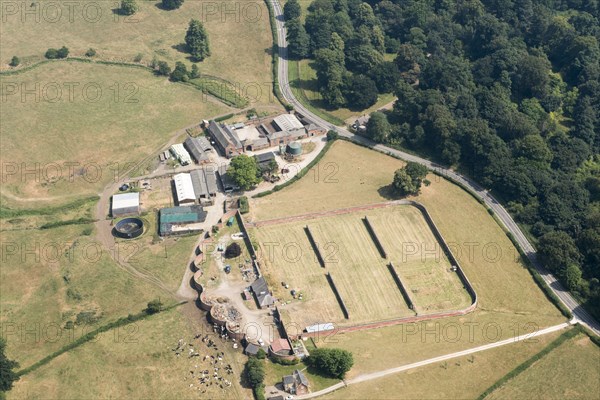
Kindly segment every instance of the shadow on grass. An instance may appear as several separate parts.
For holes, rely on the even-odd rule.
[[[392,184],[378,188],[380,189],[376,190],[378,191],[379,195],[388,200],[398,200],[403,198],[406,197],[398,194],[397,194],[392,185]]]

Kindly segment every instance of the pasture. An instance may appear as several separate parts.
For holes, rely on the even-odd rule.
[[[37,370],[22,377],[9,394],[10,398],[54,398],[68,399],[105,398],[166,399],[170,398],[189,399],[207,398],[216,399],[244,398],[239,382],[241,369],[237,361],[239,355],[229,346],[217,341],[220,350],[225,352],[224,363],[233,365],[234,373],[224,377],[233,382],[231,387],[222,389],[216,381],[211,386],[199,385],[197,378],[201,371],[213,367],[203,356],[215,354],[215,349],[208,349],[195,335],[200,332],[213,333],[197,316],[199,312],[192,303],[162,312],[140,321],[103,333],[93,340],[64,354]],[[190,347],[186,344],[184,353],[177,357],[172,350],[177,346],[179,339],[191,344],[202,356],[191,358],[186,354]],[[190,370],[196,372],[194,377]]]
[[[170,11],[159,9],[160,1],[137,1],[140,10],[130,17],[118,15],[115,11],[119,2],[85,0],[70,5],[66,2],[56,2],[49,5],[44,2],[34,3],[35,7],[30,7],[31,2],[17,1],[7,5],[0,28],[0,35],[3,39],[0,53],[1,67],[6,68],[12,56],[17,55],[25,63],[32,63],[42,60],[47,49],[65,46],[69,48],[71,56],[83,56],[89,48],[96,49],[96,59],[126,62],[133,62],[141,57],[140,63],[149,64],[154,57],[168,62],[172,68],[176,61],[183,61],[190,68],[191,62],[183,44],[189,21],[193,18],[200,20],[205,26],[209,39],[211,55],[198,65],[202,74],[214,75],[229,80],[241,89],[241,93],[254,94],[260,85],[261,92],[254,103],[271,104],[276,102],[270,90],[271,74],[271,34],[267,9],[263,1],[244,0],[232,3],[217,3],[206,0],[185,2],[179,9]],[[12,10],[13,5],[18,6],[16,12]],[[24,34],[12,34],[20,31]],[[93,74],[87,77],[93,79]]]
[[[388,267],[388,260],[382,258],[362,220],[364,216],[373,217],[377,225],[376,232],[380,238],[385,238],[384,246],[406,286],[414,292],[413,297],[418,311],[444,311],[461,309],[470,305],[470,299],[455,273],[449,272],[450,264],[444,255],[427,260],[425,249],[439,246],[420,212],[412,206],[400,205],[391,207],[312,218],[305,220],[265,225],[254,228],[254,233],[261,246],[264,274],[268,277],[277,298],[293,302],[288,306],[291,321],[303,327],[314,323],[335,322],[341,325],[352,325],[411,316],[415,313],[410,310]],[[326,277],[329,273],[350,315],[346,318]],[[404,260],[402,243],[418,243],[423,245],[421,249],[412,253]],[[324,269],[319,262],[304,227],[308,226],[324,262]],[[290,288],[303,293],[303,300],[292,300],[288,290],[282,287],[281,282],[286,282]],[[382,222],[386,215],[392,216],[387,223]]]
[[[405,400],[418,399],[475,399],[488,387],[518,365],[534,355],[559,336],[563,332],[554,332],[529,341],[524,341],[508,345],[467,356],[458,357],[454,359],[413,369],[381,378],[348,386],[335,392],[322,396],[326,400],[341,399],[361,400],[369,398]],[[409,364],[401,359],[396,361],[397,365]],[[531,398],[531,395],[519,398]],[[515,399],[520,397],[511,397]]]
[[[518,375],[490,394],[486,399],[515,399],[519,398],[540,399],[591,399],[596,398],[600,392],[600,348],[592,342],[587,336],[580,334],[563,343]]]
[[[2,192],[6,194],[5,206],[24,198],[37,198],[54,203],[66,202],[74,197],[98,193],[107,183],[124,176],[127,168],[148,157],[156,158],[158,149],[173,136],[176,130],[213,116],[226,113],[227,108],[208,99],[201,91],[154,76],[151,72],[133,68],[74,62],[52,62],[18,75],[2,77],[3,89],[10,83],[19,90],[14,94],[2,93],[3,116],[0,120],[2,162],[16,166],[4,176]],[[29,88],[33,93],[24,96],[20,88]],[[67,82],[77,84],[68,90]]]

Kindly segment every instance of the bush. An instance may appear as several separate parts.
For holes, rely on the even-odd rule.
[[[225,252],[225,257],[230,259],[231,258],[239,257],[240,256],[242,251],[240,246],[237,242],[232,242],[227,248]]]
[[[90,48],[86,51],[85,56],[88,57],[93,57],[97,54],[96,53],[95,49],[91,48]]]
[[[48,59],[57,59],[58,57],[58,50],[56,49],[50,48],[46,51],[45,56]]]
[[[133,61],[137,63],[141,62],[142,58],[143,60],[143,55],[142,53],[139,53],[134,57]]]
[[[329,130],[326,136],[328,141],[333,141],[337,139],[338,139],[339,136],[337,132],[333,130]]]
[[[256,358],[249,358],[245,366],[244,374],[246,381],[250,386],[254,388],[258,387],[263,384],[265,375],[263,361],[259,360]]]
[[[189,79],[187,68],[183,63],[178,61],[176,64],[175,68],[171,74],[170,76],[170,80],[175,82],[182,81],[187,82]]]
[[[69,54],[69,49],[64,46],[58,50],[57,53],[58,58],[64,59],[62,58],[67,58]]]
[[[301,359],[295,358],[291,360],[284,359],[277,357],[272,357],[271,360],[274,363],[286,366],[296,365],[299,364],[300,360]]]
[[[162,0],[162,7],[167,10],[172,10],[180,8],[184,1],[185,0]]]
[[[135,0],[122,0],[120,6],[120,10],[119,10],[122,15],[131,15],[135,14],[138,10],[139,8]]]
[[[157,299],[152,301],[151,301],[147,304],[147,308],[144,311],[148,314],[155,314],[161,311],[163,305],[161,301]]]
[[[264,349],[260,348],[259,348],[258,352],[257,350],[256,358],[261,360],[265,359],[267,354],[266,353]]]
[[[12,67],[15,67],[19,65],[20,64],[20,60],[17,56],[13,56],[11,62],[8,64]]]
[[[249,207],[248,198],[245,196],[241,196],[238,201],[239,209],[241,214],[245,214],[249,212]]]
[[[156,72],[160,75],[167,76],[171,73],[171,69],[167,62],[163,61],[159,61],[157,65],[158,67],[158,71]]]

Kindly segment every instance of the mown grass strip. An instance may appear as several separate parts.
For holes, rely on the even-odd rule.
[[[477,400],[482,400],[494,391],[499,388],[510,380],[516,377],[530,367],[531,365],[545,356],[563,343],[581,333],[581,328],[577,326],[564,333],[535,355],[521,364],[501,378],[479,396]]]

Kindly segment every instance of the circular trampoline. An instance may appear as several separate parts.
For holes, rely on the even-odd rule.
[[[143,232],[144,225],[141,219],[131,217],[133,218],[126,218],[118,222],[115,226],[113,230],[113,235],[120,238],[129,239],[136,238],[140,236]]]

